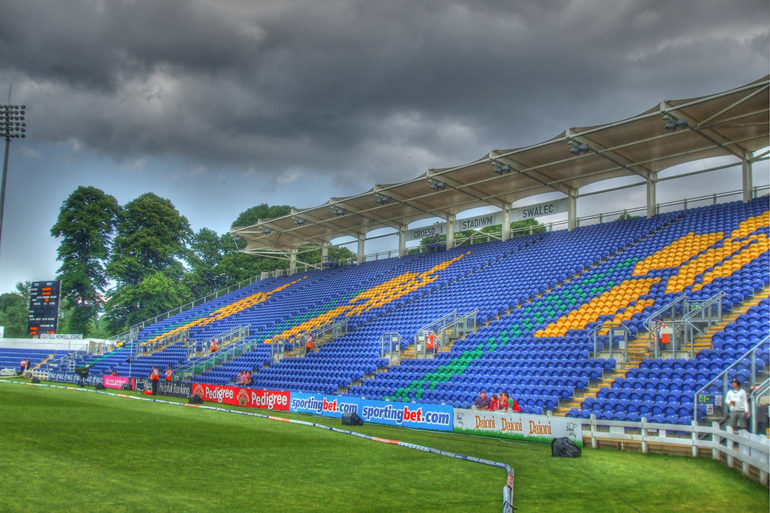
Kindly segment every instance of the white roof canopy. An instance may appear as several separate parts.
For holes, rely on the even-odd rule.
[[[554,191],[577,197],[580,187],[612,178],[634,175],[654,180],[659,172],[675,165],[720,156],[733,156],[741,160],[754,151],[768,146],[770,135],[770,75],[750,84],[722,93],[696,98],[665,101],[636,116],[608,124],[568,129],[551,139],[528,147],[493,150],[470,163],[443,169],[432,169],[411,180],[399,183],[375,185],[371,190],[354,196],[330,199],[323,205],[294,211],[279,218],[262,220],[251,226],[232,228],[231,234],[246,239],[246,253],[283,252],[296,248],[319,245],[345,235],[360,239],[372,230],[388,227],[400,229],[417,220],[436,217],[444,219],[475,207],[492,206],[505,209],[517,200]]]

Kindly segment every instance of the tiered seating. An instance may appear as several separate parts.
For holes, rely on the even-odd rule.
[[[38,349],[14,348],[0,348],[0,368],[19,370],[21,360],[26,359],[30,360],[30,368],[34,368],[53,355],[53,358],[61,357],[69,352],[62,350]]]
[[[139,339],[148,341],[176,330],[189,329],[191,338],[205,339],[238,325],[251,324],[251,338],[266,342],[287,341],[333,322],[348,319],[350,332],[303,358],[289,358],[263,369],[271,360],[269,344],[200,376],[200,381],[221,384],[230,383],[241,370],[255,370],[254,387],[333,393],[348,387],[351,395],[398,401],[418,400],[468,407],[482,388],[491,393],[508,390],[530,413],[553,408],[616,367],[616,361],[591,357],[590,330],[607,321],[624,323],[632,335],[644,332],[643,321],[652,313],[683,293],[694,299],[710,297],[719,290],[727,292],[722,305],[727,312],[769,284],[768,201],[766,197],[745,204],[735,203],[538,235],[285,277],[258,283],[144,329]],[[594,413],[603,418],[637,419],[642,415],[684,423],[692,413],[692,393],[738,357],[747,345],[767,332],[767,303],[762,303],[722,333],[714,336],[714,347],[687,361],[647,360],[593,400],[586,401],[571,415]],[[379,337],[386,332],[399,332],[408,346],[419,328],[455,310],[461,314],[476,308],[483,327],[432,360],[407,360],[367,379],[389,363],[380,356]],[[158,354],[137,357],[131,366],[148,375],[150,366],[176,365],[184,359],[181,348],[173,346]],[[103,368],[114,358],[122,372],[127,366],[125,352],[105,358]]]
[[[571,410],[570,415],[585,418],[592,413],[602,418],[637,421],[643,416],[654,422],[689,424],[692,420],[694,394],[720,373],[740,358],[758,342],[770,335],[770,320],[767,315],[770,310],[770,299],[766,298],[713,336],[714,348],[700,351],[695,359],[648,359],[642,362],[639,369],[632,369],[625,378],[615,379],[610,389],[602,389],[595,399],[589,398],[584,402],[580,411]],[[734,368],[731,378],[736,377],[743,383],[749,382],[751,367],[747,358]],[[770,364],[770,347],[758,350],[757,359],[759,370]],[[721,383],[711,384],[705,393],[722,394]],[[705,405],[699,405],[699,421],[705,416]]]
[[[496,369],[492,363],[498,357],[511,350],[511,361],[525,349],[528,340],[539,340],[541,354],[565,354],[551,344],[566,340],[577,353],[568,358],[573,362],[588,361],[587,335],[589,330],[605,320],[622,321],[634,332],[641,330],[644,317],[683,292],[687,292],[716,275],[715,268],[729,266],[733,273],[713,278],[729,291],[723,305],[727,310],[767,282],[767,197],[747,205],[734,204],[695,210],[664,219],[672,222],[666,229],[631,246],[568,284],[557,288],[511,315],[494,324],[491,338],[483,330],[454,347],[449,363],[440,357],[436,363],[406,363],[384,377],[352,389],[351,393],[376,396],[380,394],[396,399],[438,400],[466,407],[481,388],[496,390],[530,383],[531,370],[518,368]],[[540,384],[552,387],[554,374],[564,379],[547,359],[534,367],[548,373]],[[558,395],[552,389],[535,390],[541,398],[533,402],[535,407],[553,405]],[[688,399],[683,396],[676,411],[678,423],[686,421],[685,406],[692,411],[691,394]],[[718,231],[722,234],[692,237],[693,229]],[[409,381],[413,367],[426,366],[428,371]],[[578,247],[571,241],[562,246],[563,251],[574,254]],[[472,374],[471,362],[485,370],[481,376]],[[470,379],[454,379],[471,371]],[[603,362],[604,369],[612,368],[613,362]],[[578,389],[586,383],[569,382]],[[607,227],[615,229],[624,223],[616,223]],[[671,422],[674,413],[670,409],[667,413]],[[603,413],[618,413],[613,409]]]

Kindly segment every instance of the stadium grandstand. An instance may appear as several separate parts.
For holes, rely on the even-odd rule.
[[[520,404],[524,414],[631,422],[647,421],[678,426],[710,422],[722,416],[721,401],[733,377],[767,395],[770,358],[770,206],[766,190],[752,184],[752,164],[768,160],[768,104],[769,76],[747,85],[709,96],[663,102],[636,116],[599,126],[569,129],[547,141],[527,147],[495,150],[466,165],[430,170],[407,182],[374,186],[370,191],[231,230],[246,241],[245,253],[283,256],[291,262],[288,274],[269,276],[189,309],[150,320],[113,340],[114,348],[103,354],[2,349],[0,365],[15,368],[22,357],[32,358],[32,372],[53,381],[79,381],[74,369],[89,368],[88,384],[102,383],[104,375],[146,379],[153,366],[172,369],[174,382],[235,387],[240,373],[251,373],[249,388],[470,409],[480,391],[508,391]],[[734,163],[691,173],[735,167],[739,192],[661,206],[655,199],[661,172],[673,166],[725,156]],[[648,193],[642,216],[578,220],[576,201],[591,201],[581,188],[617,177],[636,177]],[[565,229],[544,229],[512,234],[515,202],[547,193],[557,194],[567,216]],[[501,228],[496,241],[474,244],[456,238],[458,215],[478,207],[491,207]],[[319,268],[298,272],[303,250],[320,247],[325,258],[332,240],[347,236],[358,242],[357,263],[324,262]],[[363,251],[367,233],[386,228],[398,241],[397,257],[368,260]],[[416,252],[407,249],[410,239],[424,239],[426,233],[445,235]],[[409,227],[424,220],[438,220],[429,230]]]

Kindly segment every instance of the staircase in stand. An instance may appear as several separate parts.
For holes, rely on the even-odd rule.
[[[643,333],[628,342],[628,361],[618,364],[618,368],[614,371],[603,375],[602,379],[590,385],[584,393],[579,392],[570,400],[554,409],[554,415],[564,416],[572,409],[580,409],[584,401],[590,397],[596,397],[601,388],[609,388],[616,379],[625,377],[631,369],[638,368],[643,360],[654,357],[654,352],[649,346],[649,337],[647,333]],[[694,340],[694,351],[696,355],[704,349],[711,349],[713,345],[712,337],[716,333],[721,331],[752,307],[757,305],[764,299],[770,297],[770,285],[723,317],[721,321],[713,326]]]

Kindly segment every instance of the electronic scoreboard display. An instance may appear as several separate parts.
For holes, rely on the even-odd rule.
[[[38,281],[31,283],[28,322],[28,331],[30,335],[35,336],[42,334],[51,334],[56,333],[57,329],[61,281]]]

